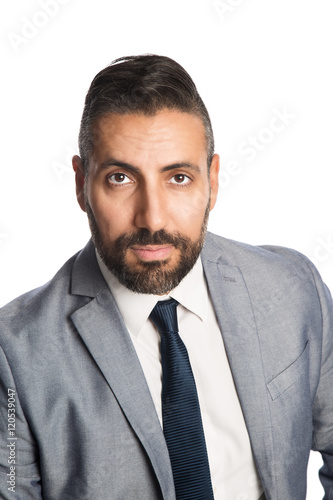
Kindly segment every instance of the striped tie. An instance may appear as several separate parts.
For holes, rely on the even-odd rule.
[[[194,379],[187,351],[178,333],[177,310],[178,302],[173,299],[158,302],[149,316],[159,331],[161,336],[162,382],[162,407],[163,429],[171,461],[177,500],[214,500],[210,476],[209,466],[204,434],[201,418],[199,403]]]

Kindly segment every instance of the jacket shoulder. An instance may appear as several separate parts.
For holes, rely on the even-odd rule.
[[[300,284],[300,294],[306,290],[310,291],[312,297],[317,296],[318,288],[322,289],[323,283],[319,273],[314,264],[304,255],[296,250],[281,246],[271,245],[260,245],[256,246],[239,242],[208,233],[202,257],[203,264],[211,262],[228,266],[235,266],[240,270],[248,286],[254,285],[257,290],[259,289],[267,291],[273,288],[280,289],[285,287],[286,292],[291,284],[296,282]],[[326,286],[325,288],[325,294],[327,294]]]
[[[257,265],[264,266],[289,266],[314,267],[311,261],[303,254],[291,248],[275,245],[252,245],[225,238],[208,232],[203,254],[208,260],[215,259],[226,264],[244,267],[249,265],[253,266]]]

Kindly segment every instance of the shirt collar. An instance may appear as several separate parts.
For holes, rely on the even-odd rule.
[[[125,323],[130,333],[136,336],[138,336],[142,327],[148,318],[152,310],[158,301],[171,297],[178,301],[184,307],[196,315],[203,321],[206,319],[208,303],[208,292],[200,257],[191,270],[176,287],[167,295],[163,296],[147,294],[141,294],[133,292],[120,283],[116,277],[109,271],[96,250],[96,254],[98,263],[103,276],[106,281],[108,286],[116,301]]]

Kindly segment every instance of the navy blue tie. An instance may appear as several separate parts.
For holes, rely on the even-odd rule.
[[[161,336],[162,382],[162,407],[163,429],[171,461],[177,500],[214,500],[210,476],[209,466],[204,434],[195,382],[191,368],[187,350],[178,333],[177,310],[178,302],[173,299],[158,302],[149,317],[156,326]]]

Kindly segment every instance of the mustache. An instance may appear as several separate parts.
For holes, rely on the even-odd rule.
[[[119,237],[115,242],[115,248],[120,251],[125,250],[130,247],[134,245],[160,245],[169,244],[173,246],[178,249],[179,248],[181,249],[185,247],[189,244],[190,240],[179,233],[172,234],[162,229],[153,233],[148,230],[144,228],[136,233],[129,234],[125,234]]]

